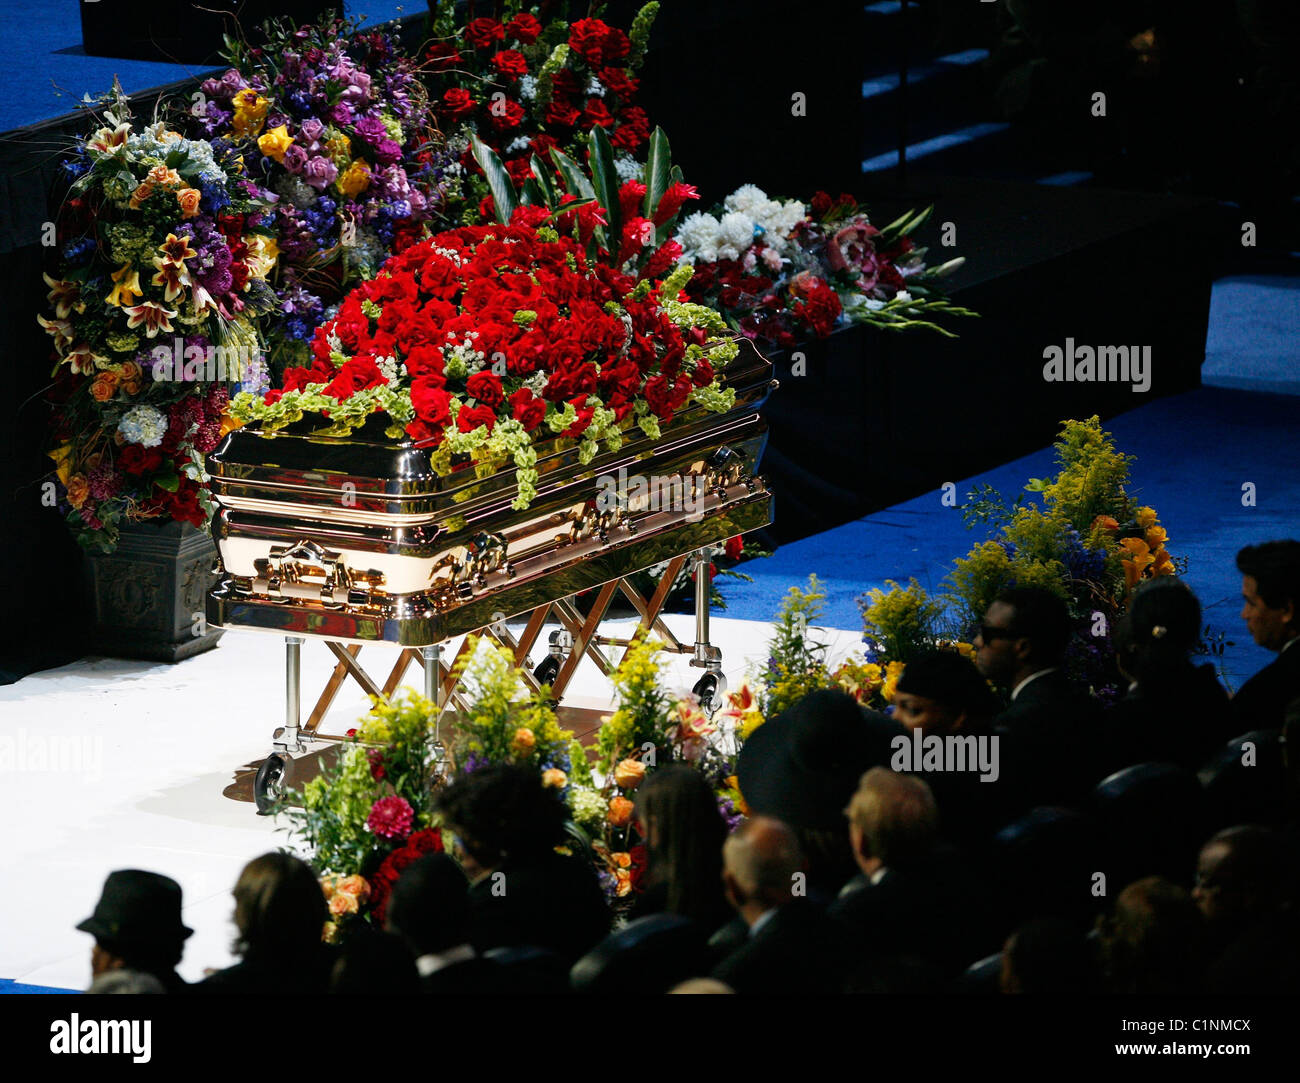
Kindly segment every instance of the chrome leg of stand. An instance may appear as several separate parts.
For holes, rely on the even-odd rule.
[[[301,647],[304,641],[302,637],[286,636],[286,706],[285,725],[283,731],[277,736],[276,745],[290,751],[302,751],[302,745],[300,732],[301,718]]]
[[[441,646],[437,644],[421,647],[424,678],[424,697],[435,704],[434,733],[434,754],[436,761],[436,773],[440,776],[444,773],[446,756],[441,737],[441,719],[445,705],[445,695],[440,676],[440,664]]]

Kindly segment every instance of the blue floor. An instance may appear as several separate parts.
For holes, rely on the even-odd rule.
[[[23,984],[10,980],[0,979],[0,995],[11,994],[41,995],[77,993],[81,991],[58,988]]]
[[[178,64],[88,56],[83,49],[78,0],[44,0],[37,6],[26,0],[0,0],[0,53],[25,60],[6,69],[6,93],[0,96],[0,132],[74,112],[84,93],[94,97],[110,89],[115,74],[128,94],[180,80],[208,69]],[[369,23],[427,11],[427,6],[418,0],[399,3],[394,0],[347,0],[344,6],[348,16],[365,15]]]
[[[1169,551],[1190,561],[1186,579],[1202,601],[1206,620],[1230,640],[1222,666],[1234,688],[1273,657],[1253,644],[1240,618],[1240,577],[1235,568],[1235,553],[1243,545],[1272,538],[1300,536],[1300,315],[1300,278],[1227,278],[1215,284],[1204,377],[1207,387],[1136,408],[1106,423],[1121,450],[1138,456],[1132,471],[1132,493],[1157,509],[1170,536]],[[780,549],[773,557],[749,562],[742,569],[756,580],[750,584],[720,580],[729,617],[769,621],[787,589],[816,572],[828,593],[823,621],[830,627],[857,628],[861,622],[855,598],[886,580],[915,578],[929,590],[939,590],[952,561],[986,536],[980,529],[965,531],[960,510],[943,507],[937,490]],[[991,484],[1011,498],[1029,478],[1054,473],[1052,448],[1047,448],[957,483],[961,499],[976,481]],[[1256,485],[1257,506],[1242,507],[1243,483]]]

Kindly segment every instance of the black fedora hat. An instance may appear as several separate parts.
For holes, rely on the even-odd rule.
[[[842,691],[827,689],[810,693],[755,730],[742,746],[737,765],[737,782],[745,802],[754,814],[775,817],[796,828],[833,829],[844,823],[844,810],[863,773],[875,766],[889,766],[893,738],[906,732],[903,726],[888,716],[863,709],[852,697]]]
[[[152,945],[173,945],[189,937],[193,931],[181,922],[182,891],[179,884],[168,876],[141,870],[129,869],[113,871],[106,880],[99,900],[92,915],[77,925],[77,929],[92,934],[99,942],[117,947],[136,947]]]

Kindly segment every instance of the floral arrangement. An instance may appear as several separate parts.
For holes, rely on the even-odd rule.
[[[292,837],[301,839],[312,854],[330,906],[332,927],[326,932],[331,940],[345,934],[348,922],[368,917],[381,924],[390,891],[404,868],[423,854],[442,851],[441,833],[431,816],[431,793],[441,770],[432,723],[435,707],[416,693],[406,691],[391,701],[375,698],[373,707],[345,742],[336,761],[327,765],[282,807]]]
[[[189,139],[160,122],[136,131],[119,86],[105,98],[104,122],[61,167],[70,186],[58,216],[61,258],[56,275],[45,274],[51,315],[37,317],[51,337],[55,362],[50,400],[57,411],[54,451],[60,506],[83,547],[111,551],[124,521],[175,520],[204,527],[213,513],[202,460],[232,424],[225,412],[231,384],[258,380],[263,367],[258,321],[275,303],[265,278],[275,264],[276,246],[266,227],[269,203],[260,187],[244,173],[239,157],[217,144]]]
[[[346,434],[379,410],[387,414],[389,437],[407,436],[434,450],[433,467],[446,474],[458,463],[472,461],[486,473],[514,460],[518,485],[515,508],[527,508],[536,492],[535,439],[556,437],[576,443],[582,463],[595,457],[601,443],[615,451],[633,425],[652,438],[688,403],[723,412],[734,403],[734,392],[722,388],[717,371],[737,353],[735,342],[714,337],[727,330],[716,312],[677,299],[689,270],[658,279],[628,275],[591,261],[579,241],[541,223],[548,215],[540,208],[521,204],[509,225],[463,227],[413,246],[391,260],[375,280],[362,284],[345,299],[337,317],[318,330],[312,344],[313,365],[288,369],[283,386],[260,397],[241,393],[231,405],[234,417],[276,429],[310,414],[328,415],[330,434]]]
[[[558,18],[543,22],[516,2],[506,4],[501,18],[479,17],[457,27],[453,2],[443,0],[435,7],[435,43],[428,48],[425,60],[443,87],[433,106],[442,128],[450,134],[449,145],[460,148],[468,180],[466,222],[487,214],[480,201],[490,194],[481,170],[468,153],[471,134],[498,152],[512,181],[521,187],[530,176],[532,155],[546,160],[551,147],[577,154],[585,145],[585,136],[599,127],[617,151],[616,166],[622,180],[640,176],[640,167],[634,156],[649,138],[650,126],[645,110],[633,104],[638,86],[637,76],[659,3],[649,3],[640,9],[627,32],[600,19],[601,4],[591,5],[590,16],[570,23]]]
[[[930,210],[906,214],[882,229],[871,224],[864,208],[848,193],[833,201],[826,192],[817,192],[809,207],[797,200],[775,200],[753,184],[745,184],[710,212],[695,212],[680,222],[675,238],[683,250],[680,258],[696,268],[687,290],[692,299],[722,310],[731,326],[747,336],[786,349],[809,337],[824,338],[839,324],[857,321],[897,330],[923,327],[954,338],[934,317],[976,314],[947,300],[934,283],[963,264],[961,256],[932,268],[925,265],[926,249],[917,247],[911,236],[927,221]]]
[[[230,40],[225,56],[232,68],[202,84],[203,99],[194,105],[195,123],[208,137],[222,140],[243,155],[249,173],[278,196],[273,225],[281,258],[275,282],[279,303],[267,327],[275,369],[308,362],[308,342],[329,311],[353,284],[373,276],[388,256],[427,234],[426,224],[445,202],[444,179],[454,185],[454,158],[435,140],[428,98],[413,59],[403,55],[396,35],[378,30],[361,33],[357,22],[342,20],[294,29],[274,19],[263,28],[264,43],[256,47]]]

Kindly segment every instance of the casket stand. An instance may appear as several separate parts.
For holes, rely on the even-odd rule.
[[[581,464],[574,441],[553,438],[537,443],[537,495],[525,511],[511,509],[517,492],[513,463],[489,473],[470,464],[441,477],[432,469],[426,449],[385,436],[386,418],[376,417],[347,438],[317,435],[321,422],[307,419],[274,433],[246,427],[230,433],[206,463],[218,509],[212,526],[219,553],[218,582],[207,598],[208,624],[280,634],[286,642],[286,717],[253,784],[259,811],[272,809],[291,779],[293,759],[309,752],[311,742],[343,740],[318,728],[343,682],[352,677],[371,695],[391,697],[414,661],[423,667],[424,693],[443,712],[463,709],[454,673],[462,653],[444,662],[442,644],[465,633],[478,633],[510,648],[533,688],[549,685],[558,702],[584,656],[608,676],[617,664],[604,648],[626,646],[629,640],[599,635],[600,623],[620,592],[636,609],[642,630],[654,632],[671,652],[692,654],[691,664],[707,671],[694,688],[706,710],[715,709],[725,691],[720,650],[709,642],[709,547],[772,522],[771,496],[757,471],[768,430],[757,410],[773,387],[771,364],[744,338],[738,355],[724,370],[723,386],[735,390],[735,404],[724,414],[695,405],[679,411],[654,440],[629,423],[621,447]],[[689,559],[696,566],[696,642],[681,644],[659,616],[669,588]],[[338,661],[307,720],[301,719],[300,650],[305,639],[321,639]],[[377,682],[357,661],[362,645],[391,644],[400,651],[386,679]],[[667,560],[668,566],[652,596],[644,597],[627,577]],[[547,657],[534,669],[528,656],[549,620],[560,625],[549,636]],[[596,590],[591,607],[578,607],[577,594]],[[526,620],[517,640],[506,625]]]

